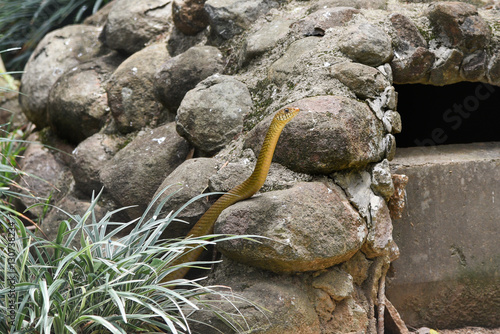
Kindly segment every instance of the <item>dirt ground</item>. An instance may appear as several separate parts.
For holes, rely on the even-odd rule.
[[[489,329],[477,327],[468,327],[466,328],[459,329],[453,330],[445,330],[437,331],[441,334],[500,334],[500,328],[494,329]]]
[[[435,330],[440,334],[500,334],[500,328],[492,329],[476,327],[467,327],[465,328],[449,330]],[[421,328],[416,331],[412,333],[419,334],[429,334],[430,332],[428,328]]]

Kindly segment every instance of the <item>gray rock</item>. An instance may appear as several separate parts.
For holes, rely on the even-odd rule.
[[[356,94],[360,99],[374,98],[380,95],[390,84],[386,77],[381,72],[374,68],[363,64],[346,62],[346,63],[335,64],[331,68],[332,76],[340,81]]]
[[[53,131],[60,137],[68,140],[73,143],[78,143],[90,136],[98,132],[104,125],[108,117],[109,111],[107,94],[104,87],[104,83],[116,68],[121,60],[121,57],[102,57],[74,67],[65,72],[56,82],[53,86],[50,92],[48,104],[48,121]]]
[[[207,44],[208,37],[206,33],[202,32],[195,35],[186,35],[176,28],[174,28],[170,33],[167,38],[167,49],[172,57],[178,56],[194,46],[202,46]]]
[[[490,84],[495,85],[500,85],[500,56],[497,50],[490,58],[489,63],[487,69],[487,77]]]
[[[341,265],[342,270],[350,274],[353,279],[353,282],[359,286],[361,286],[364,281],[368,278],[368,271],[372,262],[366,258],[363,252],[359,251],[352,257]]]
[[[388,203],[389,211],[390,209],[391,219],[401,219],[405,208],[406,202],[406,191],[405,189],[407,185],[409,180],[408,176],[401,174],[392,174],[392,178],[395,190],[394,194],[393,194]]]
[[[290,189],[268,192],[249,200],[237,203],[223,211],[216,223],[215,233],[260,235],[267,239],[259,239],[260,243],[240,239],[219,243],[218,248],[223,254],[240,262],[275,272],[284,273],[320,270],[348,260],[362,246],[367,232],[365,224],[357,212],[350,206],[341,189],[333,184],[325,185],[319,182],[300,182]]]
[[[400,133],[402,130],[402,123],[400,114],[398,112],[391,110],[389,110],[384,113],[383,120],[384,124],[386,127],[387,132],[394,134]]]
[[[126,211],[130,218],[134,218],[141,215],[154,194],[165,178],[179,165],[185,160],[189,150],[189,144],[175,132],[175,123],[169,123],[155,129],[142,131],[124,148],[119,151],[112,159],[107,162],[100,172],[100,178],[110,196],[121,206],[138,205]]]
[[[334,267],[321,274],[313,279],[312,283],[312,287],[316,289],[320,289],[326,292],[332,299],[336,301],[340,301],[346,298],[351,296],[354,291],[353,277],[346,272],[338,268]]]
[[[383,96],[384,94],[386,98],[386,102],[384,103],[384,107],[387,109],[391,109],[395,110],[397,108],[398,96],[397,92],[393,86],[387,86],[385,90]]]
[[[328,174],[343,169],[361,167],[368,163],[382,160],[386,146],[383,138],[385,131],[383,124],[375,116],[366,104],[348,98],[337,96],[317,96],[297,101],[290,105],[302,110],[284,129],[274,154],[274,161],[279,163],[292,170],[299,172],[317,174]],[[272,118],[270,115],[257,125],[249,134],[245,142],[245,148],[252,148],[257,156]]]
[[[12,130],[18,129],[24,126],[29,122],[27,118],[23,112],[18,99],[18,93],[7,97],[4,95],[0,94],[0,124],[9,124]]]
[[[104,26],[107,20],[108,15],[112,8],[114,4],[113,0],[102,7],[95,13],[87,17],[83,22],[83,23],[87,25],[100,26]]]
[[[318,1],[313,1],[309,4],[311,11],[325,8],[338,7],[351,7],[359,9],[363,8],[370,9],[387,9],[387,1],[383,0],[320,0]]]
[[[226,302],[220,301],[223,297],[204,295],[199,297],[203,301],[208,301],[209,305],[232,315],[232,320],[236,322],[237,328],[255,333],[289,333],[316,334],[321,332],[319,320],[312,303],[314,297],[309,294],[309,285],[296,277],[279,275],[239,264],[224,257],[223,262],[215,269],[214,278],[208,283],[228,287],[221,292],[231,299],[232,305]],[[190,328],[193,333],[213,334],[226,333],[235,333],[220,318],[216,313],[199,304],[200,309],[189,317],[196,320],[190,324]],[[234,310],[234,305],[238,308],[244,317]]]
[[[387,128],[387,124],[384,120],[385,110],[391,109],[395,109],[397,106],[397,93],[393,86],[387,86],[384,91],[373,99],[367,98],[367,102],[371,109],[375,114],[378,119],[384,122],[384,125],[389,133],[392,130]]]
[[[239,81],[229,76],[215,74],[204,80],[186,94],[177,112],[177,131],[204,155],[209,156],[214,154],[225,146],[236,136],[241,133],[243,126],[243,118],[251,111],[252,101],[250,93],[245,85]]]
[[[484,80],[486,73],[488,61],[488,57],[485,50],[480,50],[468,55],[464,57],[462,64],[461,71],[462,77],[467,81],[479,81]]]
[[[372,24],[366,23],[348,27],[343,37],[340,42],[340,50],[351,59],[366,65],[373,66],[378,66],[389,61],[393,57],[393,52],[390,37],[380,28]]]
[[[372,169],[372,182],[371,187],[374,192],[378,195],[382,196],[387,202],[391,196],[392,196],[395,190],[389,166],[388,160],[384,159],[383,161],[374,165]]]
[[[291,20],[284,20],[278,19],[264,24],[259,30],[247,37],[242,49],[240,58],[242,63],[246,63],[252,59],[259,56],[268,51],[274,48],[279,41],[285,38],[290,30],[290,26],[293,21]]]
[[[315,289],[314,294],[315,292],[314,305],[315,309],[321,323],[328,323],[331,319],[336,306],[336,304],[329,294],[323,290],[319,289]]]
[[[395,31],[395,36],[392,41],[394,48],[398,53],[411,51],[419,47],[427,48],[427,41],[423,37],[416,26],[409,18],[402,14],[398,13],[394,13],[389,15],[390,22]]]
[[[173,21],[177,29],[178,29],[183,33],[187,35],[194,35],[203,30],[208,26],[208,17],[204,7],[205,0],[174,0],[172,3],[172,15]]]
[[[361,216],[370,224],[370,200],[374,195],[374,194],[371,188],[372,181],[371,176],[367,171],[361,170],[362,171],[354,170],[348,170],[346,171],[338,172],[333,175],[334,180],[345,192],[350,202],[358,211]]]
[[[464,57],[462,52],[457,49],[451,49],[444,47],[442,47],[435,50],[434,51],[436,58],[435,62],[432,68],[430,73],[429,82],[434,85],[442,86],[447,84],[451,84],[462,81],[460,73],[460,67],[462,63]]]
[[[165,62],[162,66],[156,73],[154,77],[154,92],[156,97],[170,112],[175,113],[186,93],[195,87],[199,82],[216,73],[222,72],[224,65],[224,61],[221,53],[217,48],[210,46],[196,46],[189,49],[185,52]]]
[[[93,192],[97,194],[102,189],[103,185],[100,180],[99,173],[107,161],[111,159],[125,144],[127,138],[116,136],[97,133],[83,141],[73,150],[73,161],[70,166],[71,171],[75,180],[75,188],[85,194],[91,196]]]
[[[370,206],[371,224],[369,224],[368,235],[362,249],[363,253],[369,258],[374,258],[388,254],[393,243],[392,234],[392,222],[389,210],[385,201],[381,196],[373,196],[370,200]]]
[[[251,149],[246,149],[241,152],[239,159],[228,162],[223,164],[216,174],[212,175],[209,180],[209,186],[211,191],[222,192],[227,192],[244,181],[250,176],[254,169],[256,161],[255,155]]]
[[[208,158],[194,158],[185,161],[166,177],[155,193],[154,198],[162,192],[157,202],[159,203],[167,197],[173,195],[165,204],[162,211],[166,214],[179,209],[191,199],[205,192],[208,187],[208,180],[217,170],[217,166],[218,162],[214,159]],[[188,235],[187,234],[191,228],[211,205],[211,203],[207,197],[204,197],[186,207],[177,217],[178,218],[189,223],[173,221],[165,231],[164,236],[170,238],[175,238]],[[164,189],[169,186],[167,190]]]
[[[439,2],[431,5],[428,9],[426,14],[430,21],[433,31],[437,36],[438,41],[444,45],[451,48],[458,48],[466,53],[471,53],[485,48],[491,40],[491,31],[488,25],[478,13],[476,7],[470,4],[459,2]]]
[[[380,96],[374,99],[368,99],[367,102],[370,108],[379,120],[383,121],[384,109],[384,104],[386,100],[384,97]]]
[[[155,73],[158,67],[170,57],[164,44],[154,44],[135,53],[124,61],[116,70],[111,77],[106,86],[109,106],[119,132],[126,133],[139,130],[146,126],[154,127],[157,124],[169,120],[168,113],[154,95],[154,87],[153,83]]]
[[[350,7],[335,7],[331,8],[323,8],[310,14],[303,19],[294,24],[294,29],[298,29],[303,36],[323,36],[328,29],[335,27],[343,26],[351,20],[355,15],[360,13],[360,10]]]
[[[380,72],[384,74],[389,81],[392,86],[393,82],[393,76],[392,69],[389,63],[385,63],[385,64],[378,66],[377,68]]]
[[[394,158],[396,151],[396,140],[393,134],[387,134],[384,138],[385,154],[384,158],[385,158],[390,161]]]
[[[91,205],[90,202],[77,199],[72,196],[67,196],[57,202],[55,207],[51,210],[43,220],[43,224],[41,225],[41,229],[49,241],[54,241],[57,236],[60,224],[68,224],[67,230],[74,229],[77,223],[68,216],[68,214],[74,215],[76,217],[83,217],[84,215]],[[105,216],[106,210],[96,203],[93,210],[96,220],[98,221]],[[69,245],[70,248],[77,249],[81,249],[81,231],[79,231],[73,240]],[[86,224],[92,224],[92,217],[90,217],[86,220]],[[67,234],[63,240],[67,241]]]
[[[210,189],[213,191],[217,191],[226,192],[245,181],[250,176],[254,169],[256,161],[255,155],[251,149],[247,149],[243,153],[248,153],[249,157],[244,157],[237,161],[226,164],[219,171],[210,178],[209,183]],[[264,184],[261,189],[261,191],[266,191],[287,189],[293,186],[296,182],[300,181],[307,182],[312,180],[312,176],[308,174],[294,172],[277,163],[271,163],[270,169]]]
[[[287,189],[293,186],[298,182],[309,182],[313,180],[313,176],[305,173],[299,173],[292,171],[281,165],[277,163],[271,163],[269,173],[263,186],[261,191],[267,191]]]
[[[352,298],[347,298],[337,304],[335,311],[332,318],[327,324],[325,333],[360,333],[365,331],[369,326],[369,322],[368,311],[362,306],[363,304]]]
[[[266,13],[272,8],[278,5],[278,1],[268,0],[207,0],[205,3],[205,9],[207,13],[212,32],[216,36],[225,39],[229,39],[241,33],[246,29],[260,16]]]
[[[319,37],[305,37],[307,38],[300,39],[292,43],[281,58],[271,65],[268,71],[268,78],[278,83],[286,80],[295,75],[300,75],[302,69],[300,59],[308,55],[313,50],[320,39]]]
[[[168,30],[172,11],[170,0],[151,0],[146,2],[139,0],[116,0],[108,15],[107,22],[104,29],[104,38],[106,45],[112,49],[120,51],[128,54],[132,54],[144,48],[147,43],[153,41],[160,35]]]
[[[393,80],[396,84],[419,83],[427,82],[429,77],[429,72],[434,62],[435,56],[433,53],[426,48],[422,47],[418,47],[412,52],[400,54],[396,53],[390,64],[393,72]]]
[[[21,90],[20,101],[23,111],[29,119],[41,129],[48,125],[47,114],[47,108],[50,90],[59,77],[67,70],[101,55],[108,51],[98,39],[101,29],[96,27],[83,25],[72,25],[51,32],[44,37],[32,54],[25,68],[21,81]]]
[[[28,138],[29,143],[26,149],[23,153],[23,159],[20,160],[19,168],[26,173],[19,181],[19,185],[24,188],[20,193],[24,195],[19,198],[22,204],[26,207],[36,204],[45,203],[49,202],[51,204],[55,203],[65,196],[74,181],[68,168],[54,157],[47,147],[39,143],[39,133],[37,132]],[[30,213],[40,218],[44,211],[44,206],[36,206],[29,209]]]

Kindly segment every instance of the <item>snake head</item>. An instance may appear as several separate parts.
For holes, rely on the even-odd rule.
[[[274,118],[279,121],[287,123],[292,119],[299,113],[300,109],[291,107],[287,107],[282,109],[277,112]]]

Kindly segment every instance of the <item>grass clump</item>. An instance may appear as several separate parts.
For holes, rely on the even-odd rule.
[[[187,249],[213,244],[212,236],[197,238],[165,241],[160,239],[162,232],[183,208],[203,195],[198,196],[187,203],[184,207],[162,219],[157,218],[162,207],[171,195],[158,205],[151,218],[146,218],[152,209],[152,204],[140,219],[126,223],[112,222],[111,217],[120,210],[109,212],[98,221],[93,211],[98,199],[94,199],[86,212],[81,216],[68,214],[69,220],[61,223],[56,239],[50,242],[28,231],[17,217],[1,211],[0,218],[6,232],[0,236],[0,333],[20,333],[31,330],[40,333],[189,333],[189,318],[186,314],[197,311],[201,302],[204,309],[210,309],[234,331],[242,329],[232,320],[232,314],[216,309],[204,295],[211,294],[230,303],[239,299],[232,294],[199,285],[198,280],[183,279],[162,283],[162,278],[182,266],[201,267],[213,262],[195,262],[174,266],[170,265]],[[76,249],[70,246],[75,237],[79,239],[81,247]],[[129,234],[120,237],[120,231],[131,229]],[[74,227],[70,227],[70,219]]]

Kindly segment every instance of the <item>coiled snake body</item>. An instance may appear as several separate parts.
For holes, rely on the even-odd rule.
[[[299,108],[284,108],[277,112],[271,123],[263,143],[253,172],[249,178],[229,191],[217,200],[205,213],[192,228],[188,234],[189,237],[197,237],[213,233],[214,225],[218,217],[222,211],[231,205],[242,200],[249,198],[259,190],[265,182],[273,156],[275,148],[281,133],[286,124],[299,113]],[[173,266],[193,261],[197,259],[203,251],[202,247],[191,249],[174,261]],[[181,267],[167,275],[162,282],[183,278],[189,270],[189,267]]]

